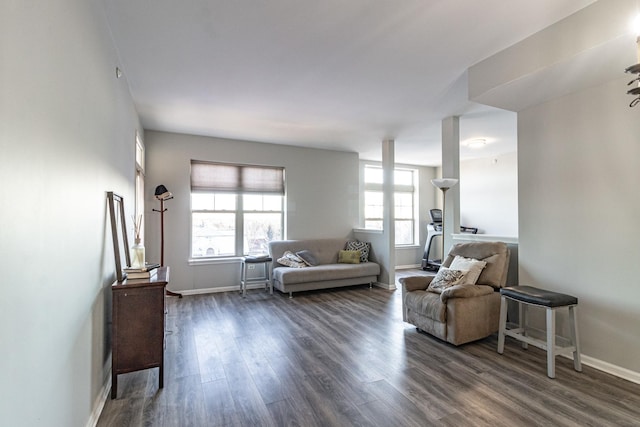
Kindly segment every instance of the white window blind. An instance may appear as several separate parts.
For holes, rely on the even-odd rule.
[[[237,194],[248,194],[255,193],[284,195],[284,167],[275,167],[219,163],[191,160],[191,192],[229,192]]]

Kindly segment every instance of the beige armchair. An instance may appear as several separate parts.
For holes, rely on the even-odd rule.
[[[437,293],[428,289],[434,276],[411,276],[398,279],[402,286],[403,310],[403,319],[417,328],[452,344],[457,345],[484,338],[499,331],[500,296],[499,289],[505,286],[508,271],[510,252],[506,244],[501,242],[475,242],[453,245],[443,265],[448,268],[457,256],[487,262],[475,284],[456,284]]]

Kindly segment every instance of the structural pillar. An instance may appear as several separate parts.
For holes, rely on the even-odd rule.
[[[386,269],[388,273],[388,284],[393,290],[395,287],[395,267],[396,263],[395,244],[395,223],[394,200],[394,177],[395,159],[394,150],[395,142],[391,139],[383,140],[382,149],[383,187],[383,233],[385,245],[388,254]]]
[[[451,178],[460,179],[460,174],[459,169],[460,157],[459,116],[451,116],[442,120],[442,178]],[[460,227],[460,182],[446,192],[446,207],[443,206],[445,216],[444,221],[443,239],[444,251],[445,256],[449,251],[453,243],[451,235],[455,233],[459,233]]]

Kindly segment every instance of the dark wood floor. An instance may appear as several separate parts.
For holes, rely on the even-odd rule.
[[[537,348],[522,350],[517,342],[507,338],[504,356],[496,354],[497,338],[493,337],[457,348],[417,331],[401,321],[401,293],[363,286],[338,290],[295,294],[293,300],[275,291],[273,296],[258,290],[250,290],[244,300],[236,292],[168,298],[165,387],[157,390],[157,369],[121,375],[117,399],[107,401],[98,425],[103,426],[410,426],[640,426],[640,386],[585,366],[582,373],[575,372],[569,359],[557,358],[556,380],[547,379],[545,353]]]

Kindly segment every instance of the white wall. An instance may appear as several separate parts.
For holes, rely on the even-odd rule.
[[[625,94],[628,77],[622,76],[618,79],[521,111],[518,116],[520,282],[575,295],[579,300],[578,321],[584,356],[635,372],[636,379],[640,381],[640,287],[638,282],[640,275],[640,221],[640,173],[639,160],[640,110],[627,107],[631,97]]]
[[[165,263],[171,267],[171,291],[192,290],[215,288],[226,288],[239,285],[239,261],[234,259],[206,265],[189,265],[190,243],[190,159],[285,167],[286,181],[286,238],[293,239],[331,237],[349,237],[353,228],[358,225],[359,196],[358,179],[358,155],[354,153],[315,149],[160,132],[147,131],[145,138],[147,155],[146,176],[146,238],[147,260],[159,260],[159,215],[150,210],[159,207],[159,202],[154,199],[153,194],[156,185],[163,184],[174,194],[174,199],[167,201],[164,206],[169,210],[165,213]]]
[[[518,181],[517,152],[479,159],[460,161],[460,225],[479,228],[478,233],[509,237],[518,237]]]
[[[95,403],[99,401],[108,369],[110,298],[110,286],[114,278],[114,263],[106,212],[106,191],[114,190],[133,202],[134,138],[138,124],[125,79],[116,80],[115,68],[118,63],[100,7],[96,1],[61,0],[54,2],[6,1],[0,4],[1,57],[0,62],[0,181],[2,185],[2,208],[0,212],[0,264],[2,268],[0,313],[0,424],[8,426],[82,426],[89,422]]]

